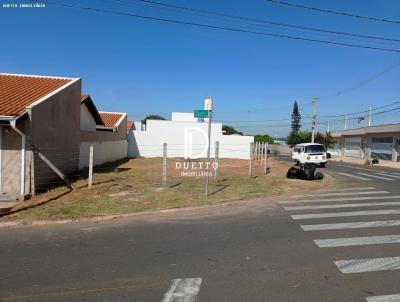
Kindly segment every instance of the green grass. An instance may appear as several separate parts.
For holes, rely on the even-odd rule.
[[[209,190],[210,196],[206,198],[204,192],[204,177],[181,177],[175,169],[174,159],[168,159],[168,183],[166,187],[161,184],[161,158],[155,158],[149,159],[139,158],[101,167],[94,174],[94,183],[92,191],[86,187],[87,183],[83,180],[76,181],[75,185],[81,189],[69,192],[65,187],[59,188],[38,196],[24,204],[20,210],[10,215],[2,217],[0,221],[21,220],[39,220],[74,219],[115,214],[135,213],[160,209],[176,208],[201,205],[238,199],[244,199],[268,196],[274,196],[292,191],[297,192],[311,188],[318,188],[324,185],[327,181],[308,182],[286,179],[287,164],[272,160],[268,161],[272,173],[266,175],[262,173],[262,166],[255,161],[253,179],[248,178],[248,162],[243,160],[221,160],[218,180],[210,179]]]

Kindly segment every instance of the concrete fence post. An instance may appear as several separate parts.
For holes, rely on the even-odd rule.
[[[268,143],[265,143],[265,149],[264,153],[265,151],[264,158],[264,173],[266,174],[268,170],[267,162],[268,156]]]
[[[252,163],[254,151],[254,143],[250,143],[249,165],[248,174],[249,174],[249,178],[253,177],[252,176]]]
[[[88,184],[88,188],[90,189],[92,188],[93,180],[93,150],[94,152],[93,144],[90,144],[89,155],[89,171]]]
[[[33,198],[36,194],[35,176],[35,151],[34,153],[33,148],[31,148],[31,193]],[[1,185],[0,187],[1,189]]]
[[[216,141],[215,144],[215,161],[214,159],[215,164],[214,175],[214,179],[216,180],[218,176],[219,162],[219,141]]]
[[[162,180],[162,184],[165,185],[167,184],[167,143],[163,143],[163,165]]]

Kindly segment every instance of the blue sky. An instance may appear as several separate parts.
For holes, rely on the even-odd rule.
[[[267,133],[280,136],[287,133],[289,121],[256,122],[254,121],[289,119],[294,99],[299,101],[306,129],[311,113],[311,101],[314,96],[319,97],[318,114],[322,116],[349,113],[400,101],[400,66],[392,67],[400,62],[400,53],[386,52],[321,44],[158,22],[48,5],[42,9],[12,9],[0,8],[0,26],[2,30],[2,46],[0,50],[0,72],[79,77],[83,79],[83,91],[90,93],[101,110],[128,112],[130,118],[139,119],[148,114],[159,114],[170,118],[170,111],[190,111],[201,108],[204,97],[210,95],[214,97],[216,119],[238,127],[246,133]],[[269,3],[263,0],[210,1],[159,0],[167,3],[284,23],[400,39],[400,25],[325,14]],[[307,34],[273,27],[198,16],[146,6],[134,0],[115,1],[111,0],[96,1],[54,0],[54,1],[213,25],[237,28],[380,47],[400,49],[400,42],[376,41],[333,37],[318,33]],[[374,0],[295,0],[291,2],[372,16],[400,20],[400,2],[395,0],[378,1]],[[374,117],[373,123],[400,122],[397,111]],[[331,130],[343,128],[344,122],[331,119]],[[349,121],[349,128],[366,124]],[[386,73],[374,79],[370,77],[388,69]],[[325,130],[327,124],[321,124],[318,129]],[[337,97],[339,90],[344,93]],[[11,1],[18,3],[31,1]],[[329,119],[321,117],[321,122]]]

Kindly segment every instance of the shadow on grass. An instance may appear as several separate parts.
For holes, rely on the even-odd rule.
[[[121,172],[123,172],[131,170],[133,168],[118,167],[120,166],[128,162],[129,162],[130,159],[129,158],[125,158],[120,160],[119,160],[109,163],[107,163],[94,167],[94,172],[99,173]]]
[[[229,187],[231,186],[229,185],[217,185],[217,187],[221,187],[220,188],[211,193],[210,196],[214,195],[220,192]]]
[[[30,209],[38,207],[46,204],[53,201],[57,200],[62,197],[68,194],[72,191],[74,190],[70,189],[69,190],[58,195],[50,198],[46,200],[39,203],[30,205],[19,209],[14,210],[14,211],[12,210],[8,212],[0,214],[0,217],[8,216],[9,215],[24,211]]]
[[[173,188],[178,186],[182,184],[181,181],[180,183],[176,183],[169,186],[169,188]]]

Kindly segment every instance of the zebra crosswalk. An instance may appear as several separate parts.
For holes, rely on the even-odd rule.
[[[371,169],[370,171],[366,172],[359,172],[355,170],[351,173],[347,172],[337,172],[342,176],[344,176],[348,178],[353,179],[364,181],[381,180],[388,181],[392,181],[399,180],[400,178],[400,173],[393,172],[379,171],[375,171]],[[366,170],[368,169],[363,169]]]
[[[301,230],[314,234],[312,240],[317,247],[323,249],[331,249],[339,254],[331,261],[342,274],[367,274],[373,272],[388,272],[400,270],[400,248],[397,254],[382,255],[383,248],[378,255],[373,246],[400,245],[400,195],[393,195],[387,191],[377,190],[372,187],[357,187],[326,191],[312,195],[299,196],[293,200],[287,200],[279,202],[294,221],[299,221]],[[365,301],[375,302],[382,301],[392,301],[400,302],[400,289],[396,292],[386,292],[385,288],[382,288],[382,295],[366,296]],[[365,253],[359,257],[343,257],[343,249],[348,249],[362,247],[364,251],[369,248],[371,249],[371,257],[365,259]],[[374,175],[358,172],[354,174],[341,173],[357,179],[364,178],[370,180],[374,178],[385,178],[393,180],[400,176],[386,175]],[[350,236],[351,232],[362,233],[362,235]],[[376,233],[371,234],[373,230],[380,232],[377,236]],[[328,230],[330,235],[324,235]]]

